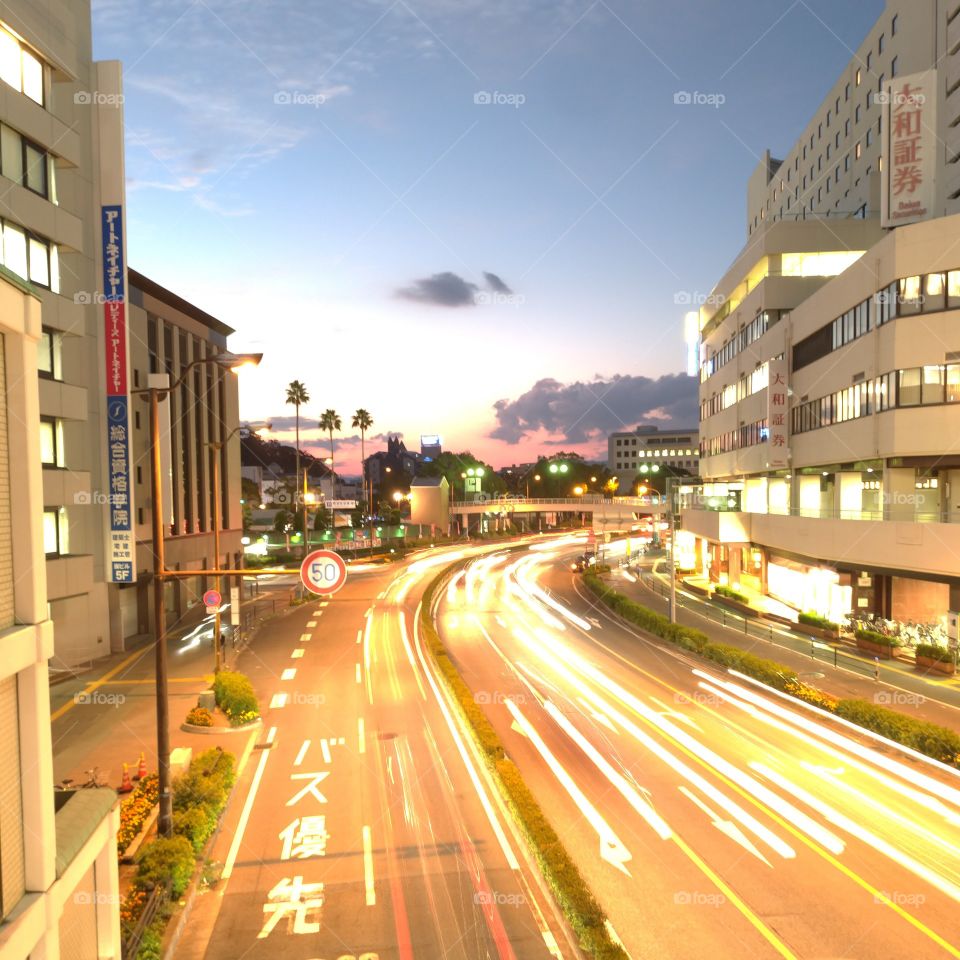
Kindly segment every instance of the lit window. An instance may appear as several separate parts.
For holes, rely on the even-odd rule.
[[[42,105],[44,101],[43,78],[43,68],[41,62],[25,49],[22,53],[23,63],[23,83],[22,92],[36,102]]]
[[[861,70],[857,69],[855,76],[855,85],[860,87],[861,79]]]
[[[3,261],[5,266],[13,272],[24,279],[28,279],[26,234],[22,230],[9,224],[3,224]]]
[[[50,278],[48,248],[47,243],[32,237],[29,240],[29,279],[33,282],[46,287],[50,287]]]
[[[41,463],[48,465],[57,465],[56,426],[56,422],[52,420],[42,419],[39,426],[39,432],[41,456]]]
[[[0,78],[9,85],[19,90],[21,86],[21,75],[22,71],[21,58],[21,47],[16,38],[6,30],[0,28]]]
[[[45,509],[43,515],[43,535],[45,554],[49,557],[68,554],[69,550],[68,536],[69,532],[66,509],[62,507]]]
[[[0,129],[0,171],[5,177],[18,183],[22,181],[23,165],[22,141],[19,133],[4,124]]]

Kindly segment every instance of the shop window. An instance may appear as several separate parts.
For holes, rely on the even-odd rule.
[[[899,371],[898,388],[898,406],[903,407],[915,406],[921,403],[922,368],[916,367]]]

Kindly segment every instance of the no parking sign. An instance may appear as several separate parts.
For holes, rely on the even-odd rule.
[[[328,550],[317,550],[310,553],[304,560],[301,566],[301,581],[308,590],[319,595],[329,595],[335,593],[344,585],[347,575],[347,568],[345,562],[336,552]]]

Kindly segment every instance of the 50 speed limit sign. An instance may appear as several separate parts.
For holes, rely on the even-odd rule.
[[[301,581],[308,590],[319,595],[329,595],[334,593],[344,585],[347,575],[347,569],[344,561],[337,552],[326,550],[316,550],[307,555],[301,566]]]

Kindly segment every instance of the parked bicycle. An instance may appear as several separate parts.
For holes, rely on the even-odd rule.
[[[106,787],[109,785],[106,774],[102,774],[97,766],[84,772],[88,776],[85,781],[78,783],[71,778],[66,778],[62,780],[56,785],[56,789],[64,791],[82,789],[90,789]]]

